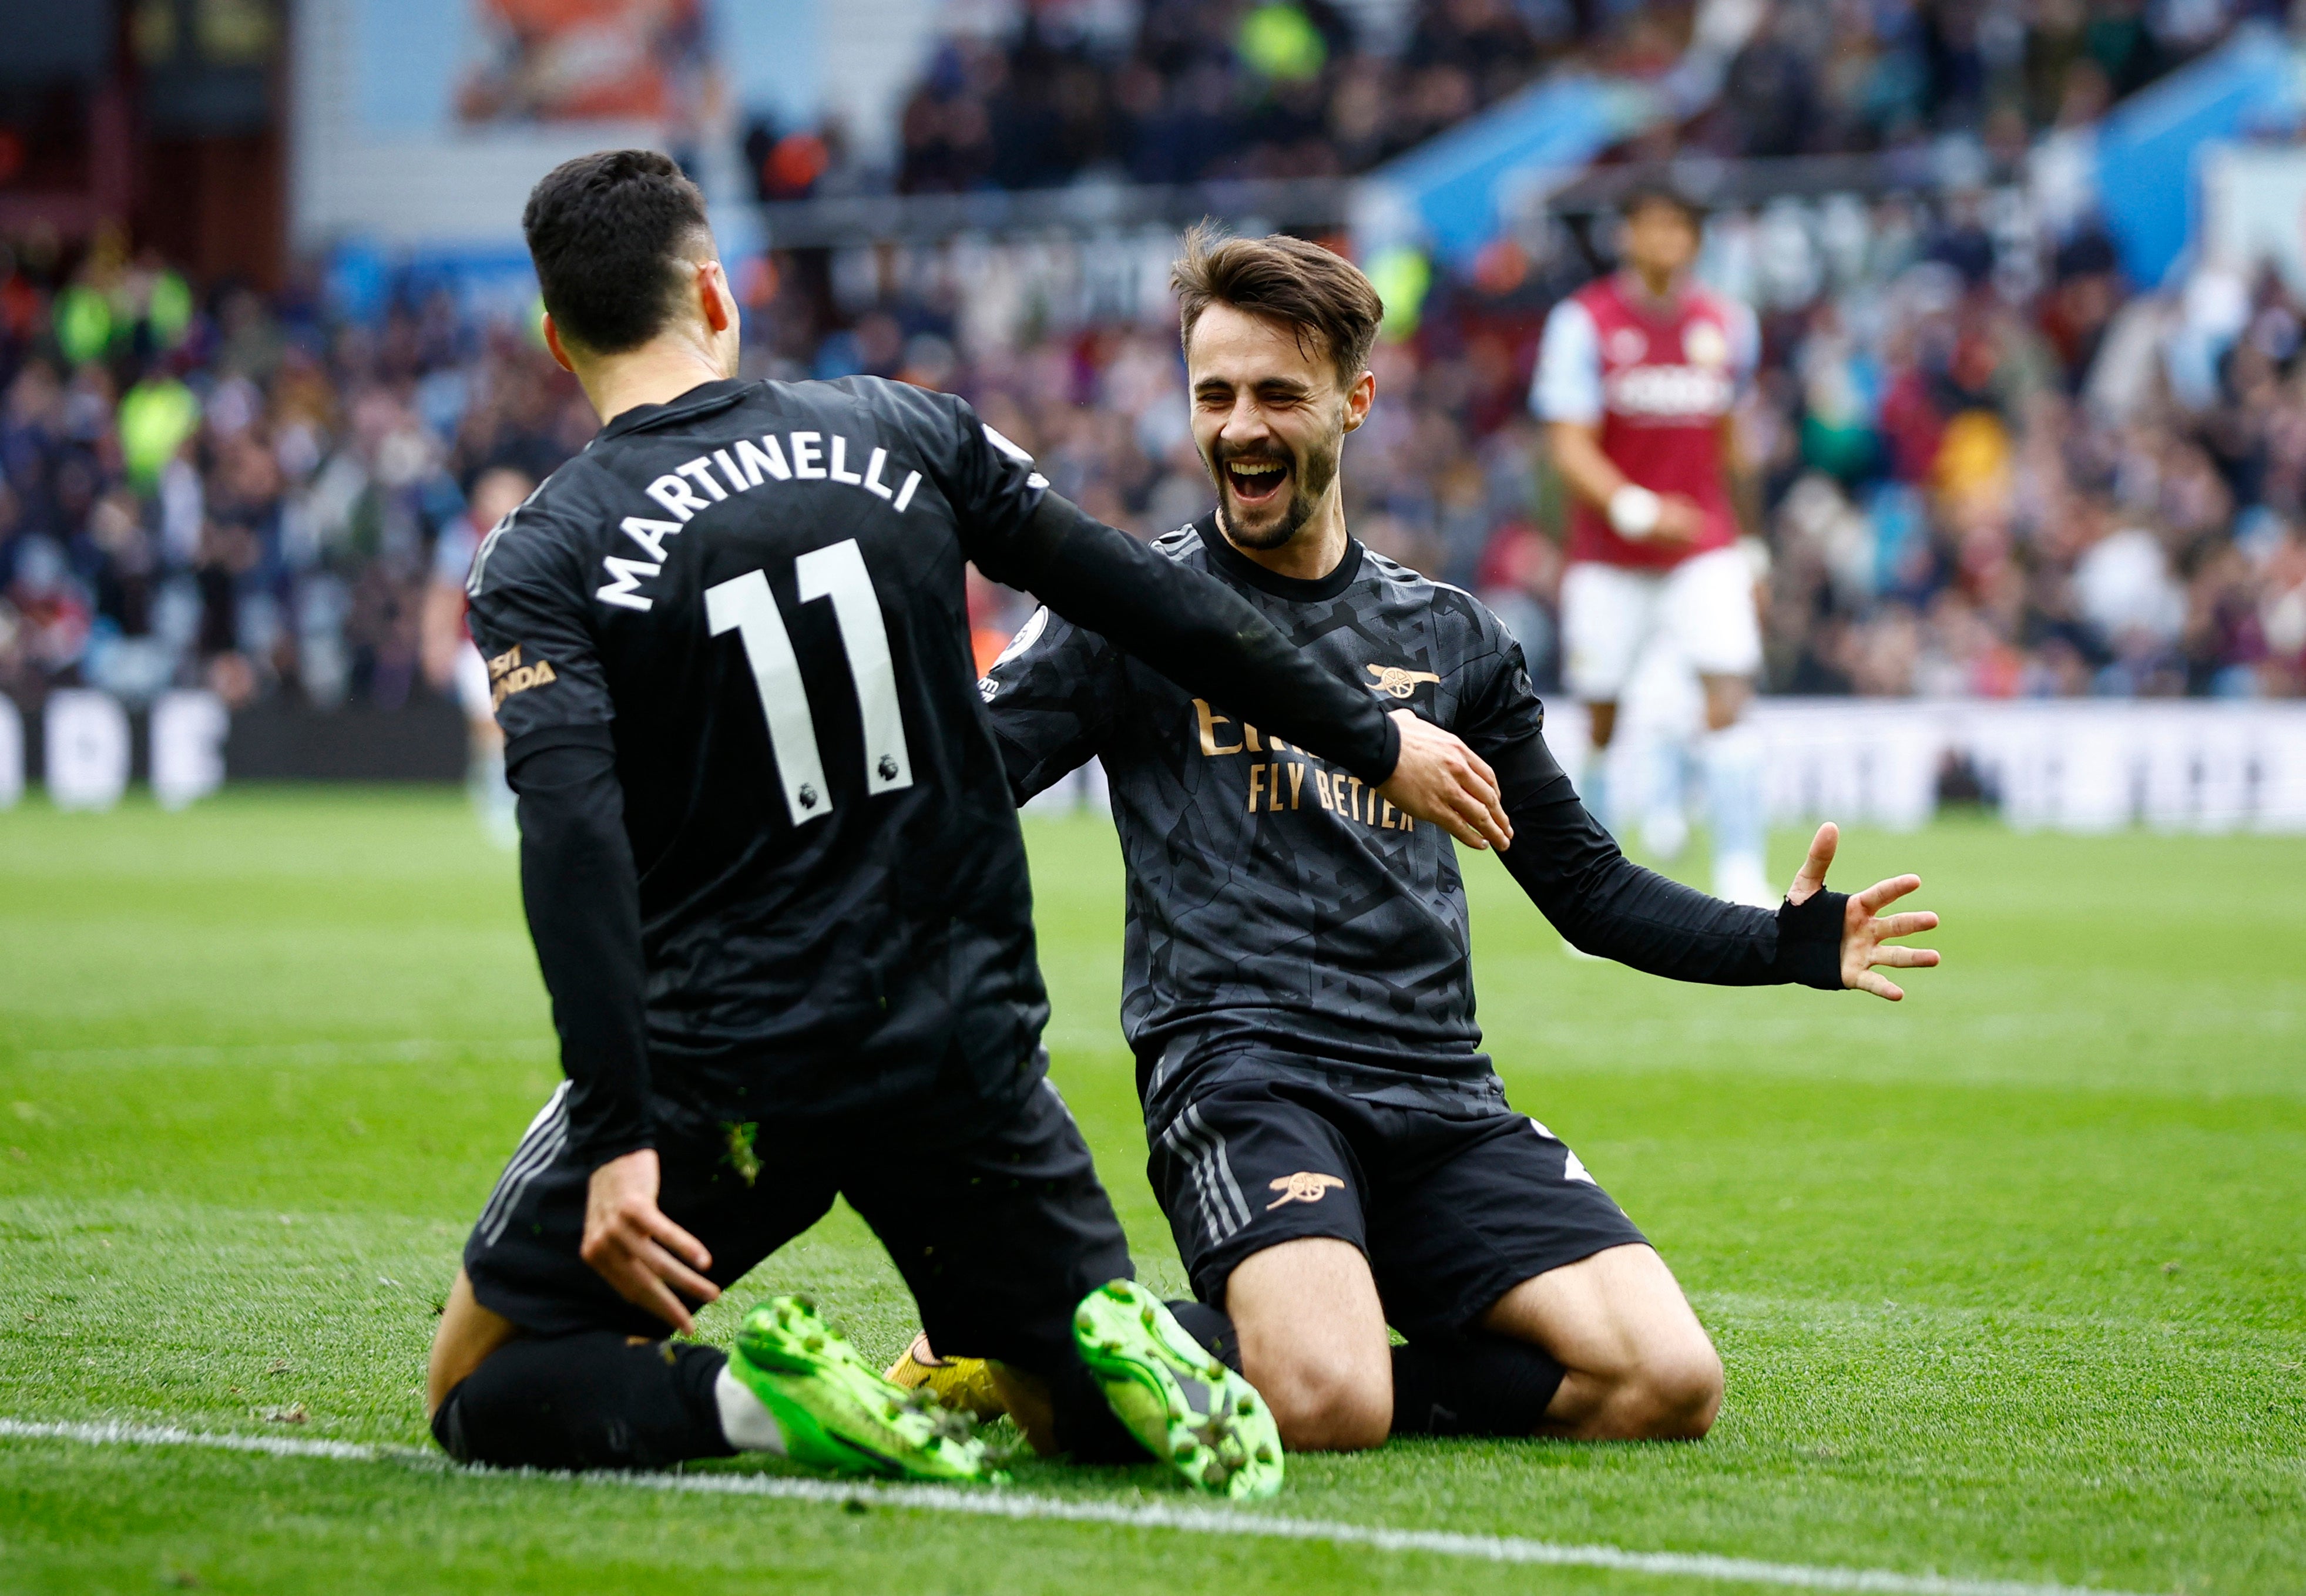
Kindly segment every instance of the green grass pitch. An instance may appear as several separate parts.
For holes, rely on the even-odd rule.
[[[1914,977],[1906,1005],[1791,990],[1713,992],[1573,960],[1492,862],[1470,863],[1484,1025],[1516,1103],[1563,1135],[1661,1247],[1725,1353],[1730,1398],[1713,1437],[1695,1447],[1401,1442],[1371,1455],[1296,1458],[1274,1515],[1798,1564],[2202,1595],[2306,1590],[2306,840],[2028,837],[1952,821],[1915,837],[1851,836],[1836,884],[1918,869],[1949,963]],[[249,790],[175,815],[62,815],[34,803],[0,817],[0,1419],[126,1422],[419,1446],[423,1350],[466,1226],[557,1071],[509,858],[485,848],[457,794]],[[346,1461],[0,1438],[0,1590],[842,1591],[1727,1591],[1685,1578],[1063,1522],[607,1488],[564,1479],[465,1475],[414,1461]],[[1171,1241],[1143,1182],[1143,1139],[1116,1022],[1120,870],[1108,826],[1087,818],[1030,823],[1057,1079],[1086,1128],[1149,1278],[1181,1284]],[[705,1316],[705,1334],[725,1339],[744,1301],[805,1285],[873,1356],[894,1353],[912,1326],[896,1276],[842,1209]],[[1019,1488],[1046,1497],[1192,1506],[1156,1472],[1026,1466]]]

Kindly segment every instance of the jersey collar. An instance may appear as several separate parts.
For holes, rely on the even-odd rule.
[[[1331,599],[1343,593],[1361,573],[1363,547],[1349,534],[1343,556],[1331,572],[1317,579],[1300,579],[1276,573],[1243,555],[1230,543],[1219,527],[1215,511],[1194,525],[1213,566],[1230,577],[1273,595],[1295,602],[1318,602]]]
[[[1687,311],[1689,298],[1687,278],[1678,281],[1667,301],[1660,301],[1652,297],[1637,274],[1628,267],[1618,272],[1617,290],[1620,302],[1640,317],[1656,325],[1666,326],[1672,324]]]
[[[621,413],[596,434],[595,442],[634,431],[706,414],[735,403],[756,383],[750,380],[740,378],[709,381],[692,388],[672,400],[658,405],[640,405]]]

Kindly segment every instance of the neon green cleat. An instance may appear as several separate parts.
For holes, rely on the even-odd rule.
[[[1285,1469],[1282,1444],[1269,1410],[1252,1387],[1201,1347],[1154,1294],[1128,1280],[1116,1280],[1087,1295],[1075,1311],[1075,1344],[1115,1413],[1148,1450],[1204,1490],[1238,1499],[1270,1497],[1281,1489]]]
[[[781,1428],[791,1460],[845,1474],[872,1474],[938,1481],[1000,1480],[967,1417],[941,1408],[927,1392],[906,1391],[874,1372],[842,1338],[819,1318],[813,1303],[805,1297],[780,1295],[756,1307],[747,1314],[728,1365],[731,1374],[761,1400]]]

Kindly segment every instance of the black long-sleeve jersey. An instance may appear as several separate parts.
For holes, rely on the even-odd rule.
[[[646,1144],[665,1113],[734,1123],[943,1105],[954,1123],[1014,1101],[1038,1080],[1046,1002],[1035,956],[1025,857],[1005,775],[975,682],[963,585],[966,560],[1109,635],[1240,713],[1273,715],[1371,781],[1391,774],[1399,735],[1377,705],[1310,664],[1232,593],[1080,514],[961,400],[876,380],[829,383],[714,382],[619,415],[483,541],[470,574],[471,626],[488,666],[522,812],[524,895],[572,1082],[571,1142],[597,1162]]]
[[[1260,1057],[1315,1058],[1359,1074],[1361,1089],[1412,1099],[1495,1091],[1476,1023],[1466,903],[1448,834],[1399,814],[1354,775],[1126,660],[1092,630],[1043,614],[980,684],[1020,802],[1093,756],[1105,762],[1128,874],[1123,1020],[1156,1129],[1214,1073],[1256,1070]],[[1351,543],[1336,571],[1313,582],[1277,576],[1233,550],[1211,519],[1161,538],[1155,547],[1176,562],[1220,576],[1338,678],[1456,732],[1496,768],[1516,835],[1502,861],[1546,916],[1578,947],[1662,976],[1733,986],[1794,982],[1838,990],[1842,894],[1825,893],[1775,912],[1722,902],[1630,863],[1584,807],[1543,742],[1542,705],[1516,642],[1478,600]]]

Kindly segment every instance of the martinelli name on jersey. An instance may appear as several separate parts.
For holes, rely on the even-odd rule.
[[[919,469],[906,470],[901,481],[891,482],[890,449],[870,440],[856,444],[844,434],[799,429],[739,438],[685,462],[649,482],[642,491],[653,503],[653,513],[624,515],[618,526],[641,554],[606,553],[601,563],[609,580],[594,595],[602,602],[645,612],[654,601],[642,585],[661,573],[667,558],[667,539],[678,535],[696,515],[770,483],[828,482],[872,494],[901,516],[910,508],[924,478]],[[1024,450],[987,424],[981,429],[988,443],[1024,467],[1034,489],[1046,486]],[[492,550],[500,526],[475,556],[472,586],[480,585],[480,568]],[[862,470],[852,468],[852,462],[862,458]]]
[[[970,1079],[1009,1091],[1031,1058],[1046,1005],[1036,968],[1021,841],[975,691],[964,584],[969,561],[1008,573],[1047,483],[960,399],[866,378],[834,383],[715,382],[618,416],[486,538],[471,567],[471,619],[512,753],[568,740],[612,747],[639,887],[651,1052],[683,1061],[680,1089],[722,1114],[844,1111],[875,1094]]]

